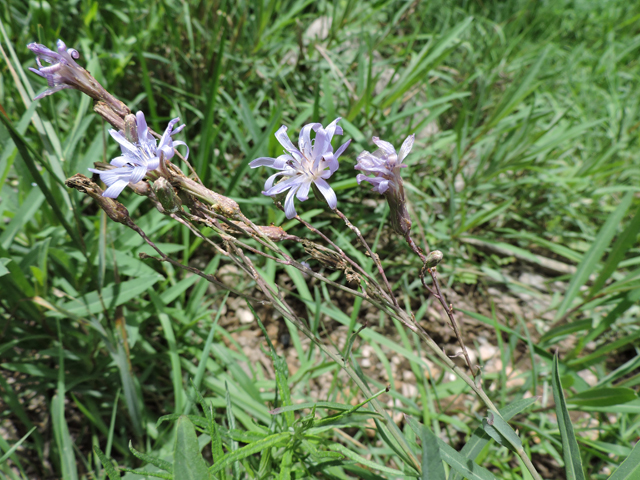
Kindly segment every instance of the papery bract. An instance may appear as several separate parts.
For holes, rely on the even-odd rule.
[[[350,139],[342,145],[334,152],[331,142],[334,135],[343,135],[343,130],[337,124],[341,118],[337,118],[324,129],[320,123],[313,123],[305,125],[301,130],[297,149],[286,134],[288,128],[283,125],[275,134],[276,138],[288,153],[282,155],[276,158],[262,157],[254,160],[249,164],[251,168],[266,166],[281,171],[267,178],[264,187],[263,195],[274,196],[289,190],[285,200],[285,213],[287,218],[291,219],[297,215],[294,203],[294,196],[303,201],[308,200],[308,194],[312,184],[316,186],[327,202],[331,209],[335,209],[337,205],[337,196],[326,180],[337,170],[339,165],[337,160],[349,145]],[[274,185],[275,180],[279,177],[284,177],[283,181]],[[310,136],[312,129],[316,134],[313,143]]]

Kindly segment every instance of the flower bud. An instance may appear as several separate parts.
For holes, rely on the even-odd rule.
[[[158,200],[167,213],[175,213],[181,210],[182,203],[174,189],[164,177],[161,177],[153,182],[152,188],[155,193]]]
[[[134,145],[139,143],[137,121],[136,116],[132,114],[125,115],[124,123],[125,121],[124,127],[124,131],[125,139]]]
[[[443,258],[443,254],[440,250],[437,250],[430,252],[426,258],[425,263],[425,267],[427,268],[431,268],[435,267],[440,263]]]

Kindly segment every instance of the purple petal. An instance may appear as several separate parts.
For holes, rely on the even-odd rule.
[[[136,122],[139,142],[142,144],[148,142],[148,126],[144,114],[141,110],[136,113]]]
[[[278,130],[275,134],[276,138],[279,142],[289,153],[301,155],[299,151],[293,144],[289,138],[286,133],[287,131],[287,127],[283,125]]]
[[[296,187],[304,181],[304,177],[300,175],[296,175],[281,182],[271,188],[263,193],[268,196],[271,196],[279,194],[294,186]]]
[[[292,188],[288,194],[285,200],[285,214],[288,219],[291,219],[297,216],[297,213],[294,204],[294,195],[296,192],[297,188]]]
[[[135,184],[139,182],[143,179],[147,172],[147,170],[146,166],[137,166],[133,168],[129,181],[133,184]]]
[[[327,135],[328,140],[330,143],[332,139],[335,134],[339,135],[343,135],[343,131],[341,127],[336,124],[341,120],[341,117],[338,117],[332,122],[327,126],[325,130]]]
[[[308,198],[308,194],[310,189],[311,183],[310,181],[304,181],[297,190],[296,198],[297,197],[302,203],[302,201],[306,201]]]
[[[400,150],[398,157],[398,162],[402,162],[407,155],[408,155],[412,148],[415,138],[415,134],[412,134],[407,137],[403,143]]]
[[[336,208],[337,204],[337,198],[333,190],[325,180],[320,178],[313,181],[325,198],[329,206],[332,210]]]
[[[287,168],[289,162],[295,160],[292,156],[285,154],[276,158],[266,157],[260,157],[250,162],[249,165],[252,168],[256,168],[261,166],[265,166],[276,169],[281,170]]]
[[[336,159],[340,157],[340,156],[346,149],[350,144],[351,140],[350,138],[349,140],[339,147],[334,154],[334,156]]]
[[[103,192],[102,196],[116,199],[128,184],[128,182],[123,180],[118,180],[110,186]]]
[[[312,151],[312,144],[310,138],[310,134],[311,130],[317,131],[322,125],[318,123],[311,123],[304,126],[300,132],[299,143],[299,147],[302,154],[311,159]]]
[[[110,164],[115,166],[118,167],[122,167],[126,165],[129,161],[129,158],[125,156],[118,156],[120,157],[116,157],[110,161]]]
[[[187,147],[187,151],[185,155],[184,154],[184,159],[187,160],[189,156],[189,148],[187,144],[183,141],[175,141],[173,142],[173,146],[174,150],[177,146],[179,146],[183,145]]]
[[[114,140],[121,146],[122,153],[128,153],[132,154],[136,159],[138,156],[138,149],[130,142],[125,138],[123,134],[112,129],[108,132]]]
[[[326,154],[328,150],[332,150],[330,141],[328,138],[327,133],[323,128],[319,128],[317,131],[313,148],[313,158],[316,162]],[[314,161],[314,169],[318,167],[316,166]]]
[[[125,181],[128,183],[131,177],[134,168],[128,167],[122,167],[103,171],[93,169],[89,169],[91,172],[99,174],[101,179],[107,186],[111,186],[113,184],[118,181]]]
[[[265,192],[271,189],[272,188],[276,178],[286,174],[283,172],[279,172],[269,176],[264,185],[264,190]]]
[[[374,136],[372,139],[373,143],[374,143],[382,150],[387,154],[390,155],[395,155],[396,151],[392,144],[383,140],[379,139],[379,138]]]

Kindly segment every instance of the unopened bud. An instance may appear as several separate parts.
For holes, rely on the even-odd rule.
[[[124,133],[126,139],[130,142],[135,145],[139,143],[137,125],[136,120],[136,116],[132,114],[126,115],[124,120],[125,124]]]
[[[103,190],[94,182],[82,174],[76,174],[65,181],[66,186],[87,194],[93,198],[105,212],[110,219],[116,222],[126,224],[130,222],[128,210],[121,203],[111,198],[102,196]]]
[[[152,188],[166,213],[177,213],[181,208],[182,202],[171,185],[163,176],[153,182],[153,186]]]
[[[425,264],[426,268],[432,268],[436,266],[440,263],[443,258],[443,254],[440,250],[436,250],[429,253],[430,254],[426,257]]]

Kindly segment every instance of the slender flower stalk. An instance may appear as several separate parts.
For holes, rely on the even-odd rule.
[[[391,212],[390,218],[392,227],[399,235],[406,236],[410,233],[411,225],[411,220],[406,205],[406,201],[400,169],[408,166],[401,163],[410,152],[414,143],[415,135],[410,135],[405,140],[398,154],[393,145],[374,136],[371,140],[380,148],[373,153],[364,150],[357,158],[355,169],[364,172],[356,176],[359,184],[363,181],[371,183],[375,192],[385,195],[389,204]],[[368,177],[364,174],[373,175],[375,177]]]
[[[173,141],[172,136],[178,133],[183,129],[184,125],[174,128],[180,118],[171,119],[158,145],[156,140],[150,133],[143,112],[139,111],[136,116],[128,115],[125,119],[125,132],[110,130],[109,132],[112,137],[120,146],[122,155],[111,160],[110,164],[116,167],[108,170],[99,170],[90,168],[89,171],[99,174],[101,179],[108,187],[102,195],[111,198],[116,198],[129,183],[134,185],[142,180],[148,172],[155,170],[160,166],[160,155],[167,161],[174,156],[174,147],[181,145],[187,145],[182,141]],[[188,146],[186,157],[188,159]]]
[[[47,80],[49,88],[33,99],[38,100],[63,89],[77,89],[89,96],[97,102],[105,102],[115,112],[123,117],[131,112],[123,102],[118,100],[105,90],[90,73],[79,65],[75,60],[79,58],[80,54],[76,49],[68,48],[62,40],[57,40],[57,52],[52,51],[44,45],[36,43],[31,43],[26,46],[36,55],[37,68],[30,68],[31,71]],[[43,65],[43,61],[49,65]]]
[[[338,158],[349,145],[350,139],[342,145],[334,152],[331,142],[334,135],[343,135],[343,130],[337,124],[341,118],[337,118],[324,129],[320,123],[313,123],[305,125],[301,131],[297,149],[286,134],[288,128],[283,125],[275,134],[276,138],[288,153],[283,154],[276,158],[264,157],[257,158],[249,164],[251,168],[266,166],[281,171],[269,177],[265,182],[263,194],[269,196],[275,196],[289,190],[284,203],[285,214],[288,219],[294,218],[297,214],[294,204],[294,196],[298,198],[301,202],[307,200],[310,188],[314,185],[325,199],[331,209],[335,209],[337,205],[337,196],[326,180],[338,169]],[[279,176],[285,179],[274,186],[274,182]],[[310,136],[312,129],[316,134],[312,143]]]

